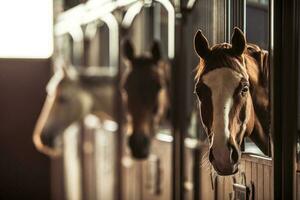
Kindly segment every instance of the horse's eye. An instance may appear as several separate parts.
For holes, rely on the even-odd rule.
[[[246,95],[249,90],[249,87],[250,86],[247,85],[243,86],[243,87],[241,91],[241,95],[244,96]]]
[[[62,96],[62,95],[58,97],[57,100],[60,104],[64,104],[68,102],[68,98],[64,96]]]

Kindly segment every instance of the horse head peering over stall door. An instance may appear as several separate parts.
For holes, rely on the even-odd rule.
[[[78,71],[73,67],[69,67],[60,69],[54,73],[47,86],[47,92],[48,94],[41,113],[38,119],[33,135],[33,140],[36,147],[41,152],[51,156],[55,156],[60,155],[62,150],[56,141],[60,137],[56,137],[62,134],[70,125],[81,120],[89,114],[94,114],[102,118],[111,120],[113,118],[108,114],[112,112],[112,101],[105,100],[104,96],[111,96],[113,99],[113,91],[110,85],[113,80],[109,75],[106,79],[100,69],[96,67],[89,67]]]
[[[197,68],[195,91],[197,95],[199,102],[200,117],[204,128],[207,134],[210,146],[209,149],[209,160],[219,175],[230,175],[237,172],[241,154],[241,147],[244,137],[250,137],[263,153],[268,154],[270,150],[269,131],[270,116],[269,91],[269,76],[268,53],[257,46],[252,44],[247,44],[245,37],[240,29],[235,28],[230,44],[224,43],[210,47],[207,40],[204,36],[201,31],[197,32],[194,39],[195,50],[200,58],[200,62]]]
[[[137,159],[144,159],[149,156],[151,139],[155,135],[156,129],[159,124],[166,116],[167,111],[169,107],[169,66],[162,59],[159,45],[156,41],[152,44],[151,55],[145,55],[137,57],[135,55],[134,49],[132,45],[128,40],[124,44],[124,53],[129,65],[127,72],[124,74],[122,82],[123,94],[123,100],[126,104],[129,116],[132,126],[132,131],[128,141],[133,157]]]

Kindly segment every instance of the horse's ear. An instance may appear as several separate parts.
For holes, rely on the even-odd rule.
[[[195,33],[194,42],[194,48],[198,56],[199,56],[204,59],[205,59],[210,55],[211,51],[208,41],[204,35],[203,35],[201,30],[198,30],[196,34]]]
[[[154,41],[151,49],[152,58],[153,58],[155,62],[158,62],[161,58],[161,56],[160,45],[158,41]]]
[[[242,55],[246,47],[246,39],[243,32],[237,27],[236,28],[235,26],[234,31],[231,41],[232,45],[232,53],[235,55]]]
[[[124,52],[123,52],[126,58],[131,61],[134,59],[134,54],[135,56],[134,49],[132,44],[129,40],[125,40],[124,44],[123,49]]]

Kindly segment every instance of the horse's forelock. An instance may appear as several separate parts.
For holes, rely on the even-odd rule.
[[[243,60],[242,56],[233,56],[231,53],[231,45],[227,43],[221,43],[223,44],[218,44],[212,47],[212,51],[210,56],[206,60],[202,59],[200,59],[200,61],[196,69],[196,73],[195,80],[199,82],[201,75],[215,69],[223,67],[227,67],[239,72],[241,72],[241,63],[243,66]]]

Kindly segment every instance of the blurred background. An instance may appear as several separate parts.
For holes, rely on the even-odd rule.
[[[0,2],[0,153],[0,200],[16,199],[51,200],[68,199],[155,199],[171,199],[176,192],[185,199],[224,199],[228,199],[232,191],[231,180],[219,179],[215,191],[211,185],[211,176],[201,166],[199,158],[204,153],[197,145],[203,138],[196,115],[196,100],[193,95],[194,83],[194,69],[199,61],[193,50],[193,37],[197,29],[202,29],[211,44],[230,41],[233,26],[238,26],[245,32],[248,42],[254,43],[267,50],[270,48],[270,13],[268,0],[229,1],[225,0],[164,0],[160,1],[144,0],[88,0],[11,0]],[[113,110],[118,110],[112,116],[119,129],[108,131],[101,128],[93,132],[85,131],[85,137],[79,132],[74,141],[64,143],[73,147],[73,151],[58,158],[52,158],[37,151],[32,140],[33,131],[47,95],[45,88],[54,71],[56,61],[62,58],[74,67],[96,66],[100,68],[114,68],[117,72],[113,75],[117,78],[122,75],[124,68],[122,53],[122,42],[128,37],[133,43],[138,55],[150,50],[152,41],[156,40],[160,42],[163,58],[175,66],[185,65],[184,71],[176,71],[183,77],[175,80],[184,84],[179,92],[182,96],[181,104],[184,113],[178,126],[172,122],[161,124],[153,145],[152,156],[147,162],[140,163],[133,159],[127,149],[125,139],[119,138],[125,114],[119,100],[115,102]],[[253,192],[261,199],[271,199],[273,194],[272,163],[271,155],[263,155],[251,141],[245,141],[243,167],[247,172],[247,183],[253,183],[257,189]],[[174,150],[174,141],[182,143],[180,152]],[[85,140],[92,148],[92,153],[83,148]],[[181,161],[178,173],[174,166]],[[110,86],[117,92],[118,84]],[[178,128],[180,134],[175,135]],[[178,176],[180,180],[174,181]]]

